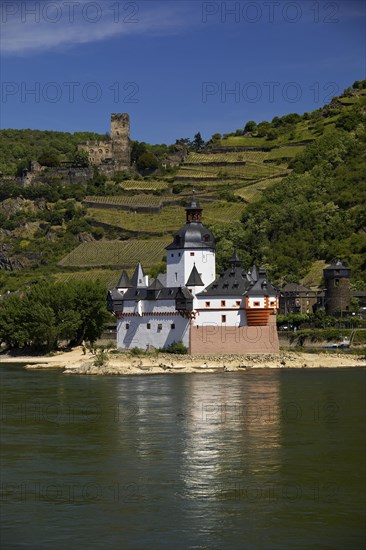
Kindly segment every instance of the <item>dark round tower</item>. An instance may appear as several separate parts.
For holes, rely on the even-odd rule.
[[[348,312],[350,307],[350,276],[351,272],[346,263],[342,263],[339,259],[333,260],[332,264],[323,270],[325,282],[325,310],[328,315],[335,315],[340,314],[343,312]]]

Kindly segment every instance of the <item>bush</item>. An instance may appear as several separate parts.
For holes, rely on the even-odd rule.
[[[187,354],[188,352],[188,348],[184,345],[182,341],[178,341],[180,342],[174,342],[168,346],[165,350],[161,350],[168,353],[177,354]]]
[[[105,350],[101,349],[99,349],[96,354],[94,361],[94,366],[101,367],[105,365],[108,361],[108,354]]]

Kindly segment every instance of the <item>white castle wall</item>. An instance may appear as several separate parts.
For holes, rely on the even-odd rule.
[[[196,297],[194,303],[194,309],[197,310],[196,318],[193,322],[194,325],[201,326],[209,323],[217,325],[225,324],[229,326],[241,326],[246,324],[246,316],[244,308],[245,306],[245,298],[242,296],[224,296],[206,297]],[[224,314],[227,320],[223,322],[222,317]]]
[[[128,302],[125,303],[124,316],[117,321],[117,348],[130,349],[134,347],[145,349],[151,346],[155,348],[165,348],[175,342],[183,341],[185,346],[189,347],[189,320],[182,317],[175,311],[175,301],[161,301],[154,302],[152,301]]]
[[[200,274],[205,287],[214,281],[216,277],[215,264],[215,253],[213,249],[206,250],[194,249],[179,249],[175,250],[167,250],[167,286],[170,287],[185,286],[194,265],[196,265],[197,270]]]

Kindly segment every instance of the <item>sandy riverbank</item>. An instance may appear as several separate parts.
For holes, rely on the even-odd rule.
[[[323,368],[346,367],[366,367],[366,359],[358,356],[338,353],[313,353],[284,351],[279,354],[208,356],[181,356],[166,354],[139,356],[132,356],[127,353],[111,353],[107,364],[101,367],[94,366],[95,356],[90,353],[84,355],[81,348],[77,348],[71,351],[57,354],[51,357],[41,356],[34,357],[22,356],[12,357],[8,355],[0,356],[0,363],[25,363],[27,369],[41,369],[60,368],[66,374],[105,375],[125,375],[194,373],[233,372],[254,368]]]

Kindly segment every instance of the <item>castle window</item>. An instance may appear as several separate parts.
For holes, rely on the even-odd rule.
[[[275,302],[273,301],[271,301],[270,304],[271,306],[275,306]]]
[[[109,154],[109,149],[106,149],[105,153],[106,151],[106,154]]]
[[[259,307],[260,306],[260,302],[258,301],[254,301],[253,304],[255,307]]]
[[[173,254],[172,252],[171,257],[174,257],[174,253]]]
[[[94,150],[92,149],[90,149],[89,153],[92,154],[94,153]]]
[[[225,307],[226,305],[226,301],[225,300],[221,300],[221,307]]]
[[[205,302],[205,307],[210,307],[210,302],[208,301],[209,302]]]
[[[179,251],[178,256],[181,257],[181,253]]]
[[[130,323],[126,323],[126,327],[125,325],[126,330],[128,330],[130,325],[128,324]]]
[[[236,301],[236,306],[240,306],[241,304],[240,300],[238,301]]]
[[[147,323],[147,329],[151,329],[151,324],[149,323]]]
[[[101,149],[99,149],[99,153],[102,154],[103,154],[103,150]]]
[[[175,329],[175,325],[173,322],[171,325],[171,329]]]
[[[335,279],[334,284],[334,286],[338,287],[339,285],[339,279]]]
[[[175,279],[176,283],[178,279],[178,274],[179,273],[175,272]]]
[[[226,323],[226,315],[222,315],[221,317],[221,321],[222,323]]]
[[[190,256],[195,256],[195,253],[194,252],[190,252]]]
[[[158,324],[158,328],[157,326],[158,330],[162,330],[163,326],[162,324]]]

